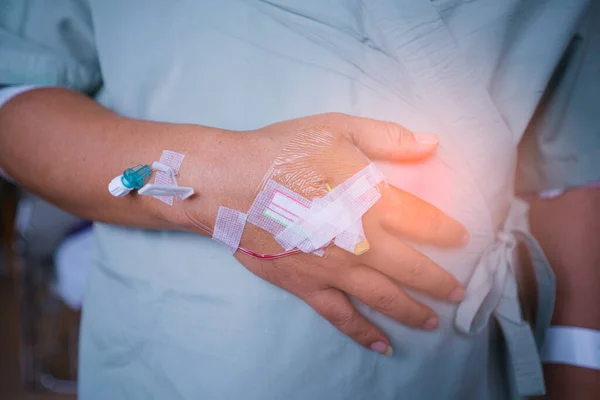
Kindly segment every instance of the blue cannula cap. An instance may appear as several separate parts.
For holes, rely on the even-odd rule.
[[[126,169],[123,173],[122,178],[122,182],[125,187],[132,189],[138,189],[142,187],[149,179],[152,173],[152,168],[148,165],[139,165]]]

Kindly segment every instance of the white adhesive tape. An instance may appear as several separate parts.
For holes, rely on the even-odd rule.
[[[266,184],[263,190],[259,193],[248,211],[248,222],[270,233],[275,236],[284,230],[286,226],[302,217],[311,207],[311,202],[305,198],[273,180],[269,180]]]
[[[166,166],[172,170],[172,174],[162,170],[157,170],[154,185],[169,185],[176,186],[177,184],[174,176],[178,174],[179,170],[184,158],[183,154],[168,150],[164,150],[159,161],[160,164]],[[174,198],[174,194],[167,193],[163,195],[157,195],[156,198],[169,205],[173,205]]]
[[[325,247],[333,240],[340,247],[350,252],[354,252],[357,245],[366,240],[362,226],[362,217],[381,197],[377,185],[383,181],[383,176],[373,164],[370,164],[362,170],[334,189],[324,197],[313,200],[308,209],[299,214],[298,218],[286,220],[285,228],[272,232],[277,242],[287,251],[297,248],[306,253],[314,252]]]
[[[226,246],[226,247],[231,254],[234,254],[238,249],[247,219],[247,215],[239,211],[222,206],[219,208],[212,238]]]

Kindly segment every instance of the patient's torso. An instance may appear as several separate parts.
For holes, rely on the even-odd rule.
[[[434,158],[418,165],[379,164],[390,183],[424,198],[460,221],[470,230],[472,241],[464,250],[440,250],[420,245],[419,249],[467,284],[486,250],[494,245],[510,208],[517,143],[560,50],[537,48],[543,58],[534,65],[526,62],[527,80],[514,63],[521,59],[505,41],[507,32],[501,32],[522,2],[502,2],[412,1],[288,1],[148,2],[142,8],[133,1],[90,1],[104,81],[100,101],[120,113],[134,118],[199,124],[237,130],[255,129],[282,120],[333,111],[397,122],[414,131],[431,131],[440,135],[440,149]],[[115,394],[100,386],[116,359],[131,359],[122,368],[166,398],[177,392],[185,398],[226,398],[371,399],[504,398],[496,329],[494,324],[472,336],[455,330],[456,307],[414,294],[440,313],[440,327],[435,333],[411,330],[360,305],[362,311],[388,334],[397,354],[389,359],[357,346],[293,296],[253,276],[215,242],[197,235],[169,232],[153,232],[98,225],[96,263],[86,304],[87,326],[93,336],[114,338],[116,345],[105,348],[90,336],[87,342],[87,371],[95,370],[97,377],[83,377],[82,389]],[[551,21],[560,1],[549,1],[541,16]],[[485,10],[488,21],[471,20],[468,15],[480,15]],[[563,9],[576,19],[578,5]],[[510,97],[518,86],[522,95],[517,99]],[[519,34],[528,36],[527,22]]]

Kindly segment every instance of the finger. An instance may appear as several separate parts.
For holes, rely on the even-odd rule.
[[[356,309],[350,302],[346,295],[334,288],[331,288],[319,291],[302,299],[339,330],[361,345],[385,355],[391,355],[393,351],[386,336],[381,330],[371,323],[361,314]]]
[[[431,156],[436,150],[439,140],[437,135],[430,133],[414,133],[402,126],[392,122],[358,117],[348,116],[346,126],[351,139],[357,147],[371,159],[375,159],[393,161],[413,161],[422,159]]]
[[[373,208],[373,213],[379,215],[378,219],[382,227],[392,234],[399,235],[417,241],[442,246],[458,246],[465,245],[469,239],[469,235],[464,226],[437,208],[415,196],[390,185],[380,200]]]
[[[428,330],[435,329],[438,325],[439,319],[434,311],[410,297],[397,285],[388,278],[372,268],[365,266],[357,266],[350,269],[341,281],[339,288],[371,307],[375,310],[392,318],[401,323],[417,328]]]
[[[370,235],[366,227],[366,236],[374,238],[370,241],[371,249],[359,257],[360,261],[398,282],[410,287],[428,294],[436,298],[456,302],[462,301],[464,294],[464,289],[454,276],[439,266],[423,254],[389,234],[384,232]]]

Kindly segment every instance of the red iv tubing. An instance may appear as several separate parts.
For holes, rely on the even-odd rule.
[[[259,259],[276,259],[300,253],[302,251],[298,249],[274,254],[265,254],[257,253],[253,251],[240,246],[237,250],[249,256]],[[185,210],[185,214],[190,221],[199,229],[211,236],[213,235],[213,230],[200,222],[193,217]]]

